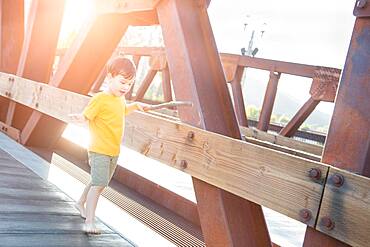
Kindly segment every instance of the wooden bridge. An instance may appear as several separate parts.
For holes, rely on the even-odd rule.
[[[0,129],[15,141],[53,163],[82,182],[86,183],[86,151],[61,136],[68,122],[68,114],[81,112],[89,100],[90,95],[100,90],[105,77],[104,66],[111,56],[118,53],[131,56],[137,66],[142,56],[150,57],[149,69],[139,88],[127,96],[131,100],[144,100],[145,93],[158,72],[162,74],[162,88],[165,101],[184,100],[193,102],[193,107],[163,112],[135,113],[128,117],[123,145],[145,156],[191,175],[197,203],[182,197],[122,167],[118,168],[109,189],[105,191],[105,197],[126,210],[178,246],[276,246],[270,238],[262,208],[264,206],[307,225],[303,246],[369,246],[370,189],[370,103],[369,4],[361,0],[355,2],[354,13],[356,20],[344,70],[228,54],[218,54],[207,13],[208,0],[148,0],[132,1],[108,0],[100,3],[96,17],[81,31],[69,49],[57,50],[57,42],[63,15],[64,0],[33,0],[31,6],[26,28],[24,24],[24,0],[0,0],[0,49],[1,63],[0,84]],[[107,227],[106,235],[99,239],[89,239],[79,232],[80,220],[73,209],[69,209],[71,200],[9,156],[12,150],[0,147],[0,186],[0,220],[9,224],[9,228],[0,227],[1,242],[8,245],[39,246],[49,242],[50,233],[55,234],[59,242],[68,247],[78,242],[80,246],[99,246],[103,243],[112,246],[134,245]],[[288,124],[280,128],[269,123],[281,74],[289,74],[312,79],[310,97]],[[270,75],[260,117],[253,128],[246,115],[241,85],[241,79],[246,67],[269,71]],[[161,25],[165,47],[123,47],[117,46],[129,26]],[[334,102],[335,106],[328,134],[324,136],[297,130],[321,101]],[[295,140],[293,136],[303,136],[309,139],[325,141],[324,147]],[[24,206],[35,201],[39,202],[37,206]],[[43,173],[30,168],[44,179]],[[65,223],[60,225],[52,223],[59,220]],[[39,213],[36,221],[33,212]],[[158,212],[153,215],[149,209]],[[32,234],[36,228],[38,235]],[[54,63],[57,56],[60,62]],[[154,204],[161,208],[153,209]]]

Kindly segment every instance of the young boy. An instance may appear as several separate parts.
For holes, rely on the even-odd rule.
[[[135,110],[147,111],[149,105],[138,103],[127,104],[123,96],[129,91],[134,82],[136,71],[135,67],[130,60],[122,57],[117,57],[110,62],[107,67],[108,77],[108,88],[103,92],[98,93],[92,97],[88,105],[84,110],[82,114],[71,114],[70,117],[73,122],[83,122],[88,121],[91,140],[88,150],[89,162],[91,169],[91,179],[89,183],[85,188],[79,200],[75,205],[80,212],[82,218],[86,218],[85,222],[84,231],[90,234],[100,234],[100,230],[95,227],[94,221],[96,208],[98,200],[102,192],[110,181],[117,165],[117,161],[120,150],[120,146],[125,124],[125,116]]]

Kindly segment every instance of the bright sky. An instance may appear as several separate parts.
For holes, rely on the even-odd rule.
[[[266,0],[262,1],[254,0],[233,0],[229,1],[219,0],[212,0],[208,11],[219,50],[223,52],[240,53],[240,47],[248,47],[248,42],[250,38],[250,30],[253,28],[259,30],[264,26],[265,31],[262,39],[257,40],[259,49],[258,57],[287,61],[342,68],[344,63],[350,39],[355,18],[352,13],[355,1],[351,0],[312,0],[308,1],[302,0]],[[247,32],[244,31],[244,23],[248,23]]]
[[[256,30],[254,47],[259,47],[256,57],[299,63],[332,67],[343,69],[344,64],[355,19],[352,13],[355,0],[312,0],[308,1],[298,0],[266,0],[262,1],[254,0],[212,0],[208,11],[219,52],[234,53],[240,54],[241,47],[247,48],[251,35],[251,30]],[[295,78],[284,78],[284,82],[279,83],[279,89],[302,102],[308,99],[309,82],[300,82]],[[333,108],[333,104],[321,102],[317,109],[330,114]],[[265,31],[261,39],[261,30]],[[248,23],[245,30],[244,23]]]

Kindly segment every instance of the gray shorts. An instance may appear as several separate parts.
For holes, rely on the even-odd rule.
[[[110,156],[93,152],[88,152],[89,160],[89,164],[91,168],[91,185],[94,186],[107,186],[109,183],[112,177],[117,165],[118,156]]]

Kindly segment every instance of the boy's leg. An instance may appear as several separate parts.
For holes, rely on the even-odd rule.
[[[94,223],[95,213],[99,197],[104,189],[107,185],[109,181],[110,175],[110,169],[109,169],[111,157],[106,155],[91,152],[90,155],[91,177],[91,186],[87,193],[86,208],[86,217],[84,229],[85,233],[95,234],[99,234],[100,230],[95,227]]]
[[[103,186],[91,186],[87,196],[86,207],[86,214],[85,227],[84,231],[87,233],[96,234],[100,234],[100,230],[95,227],[94,223],[95,213],[98,201],[101,194],[105,187]]]
[[[86,186],[80,198],[75,204],[75,206],[79,211],[82,218],[86,218],[86,212],[85,205],[87,198],[88,193],[91,187],[91,180]]]

